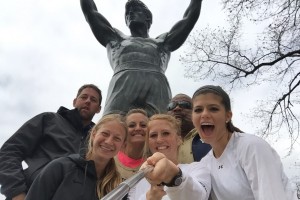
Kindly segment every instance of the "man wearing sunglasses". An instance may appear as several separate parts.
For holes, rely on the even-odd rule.
[[[172,115],[177,119],[181,120],[181,134],[183,142],[179,149],[179,163],[190,163],[195,161],[199,161],[210,151],[211,147],[210,145],[201,142],[200,137],[193,125],[191,117],[192,113],[192,99],[188,95],[184,94],[176,94],[172,99],[167,108],[168,114]]]

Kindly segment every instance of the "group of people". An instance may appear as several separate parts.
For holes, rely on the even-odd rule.
[[[203,200],[214,199],[247,199],[297,200],[296,194],[284,172],[280,158],[274,149],[262,139],[254,135],[243,132],[232,124],[232,114],[229,95],[219,86],[208,85],[201,87],[195,92],[192,98],[184,94],[175,95],[167,106],[168,112],[156,114],[149,116],[145,110],[140,108],[131,109],[126,115],[114,114],[104,115],[95,125],[92,121],[93,116],[101,110],[101,90],[93,84],[82,85],[72,104],[76,107],[72,110],[62,107],[55,113],[48,112],[37,115],[28,121],[13,135],[5,142],[0,151],[0,176],[1,192],[9,199],[15,200],[24,199],[30,200],[43,199],[101,199],[121,183],[141,169],[151,166],[154,168],[122,199],[145,199],[149,200],[166,199],[199,199]],[[27,163],[28,169],[22,169],[22,160]]]
[[[230,99],[227,93],[219,86],[209,85],[203,86],[196,90],[192,98],[185,94],[177,94],[171,100],[171,93],[168,82],[164,74],[172,51],[176,50],[183,44],[199,17],[202,0],[191,0],[182,19],[172,27],[170,31],[155,38],[150,38],[148,33],[152,22],[152,13],[140,0],[127,0],[125,18],[132,36],[126,36],[114,27],[99,13],[93,0],[80,0],[82,10],[96,38],[107,50],[114,74],[110,84],[102,118],[95,125],[92,121],[94,115],[101,111],[102,94],[100,89],[92,84],[82,85],[73,101],[74,109],[70,110],[61,106],[56,113],[48,112],[37,115],[21,126],[3,145],[0,150],[0,178],[1,192],[9,200],[63,200],[101,199],[121,183],[139,171],[150,166],[154,168],[122,199],[144,199],[151,200],[168,199],[231,200],[235,199],[256,200],[297,200],[296,194],[284,172],[280,158],[274,149],[262,139],[254,135],[245,133],[233,125]],[[28,167],[23,169],[22,162],[26,163]]]
[[[274,149],[266,142],[262,139],[252,134],[245,133],[233,125],[232,120],[232,113],[230,99],[227,93],[220,86],[206,85],[196,90],[192,98],[192,121],[199,134],[202,142],[211,145],[212,149],[201,161],[183,166],[174,163],[168,155],[158,151],[148,158],[141,168],[151,165],[155,168],[146,175],[148,182],[153,186],[167,185],[161,193],[157,192],[153,195],[163,195],[167,199],[177,200],[189,198],[190,199],[198,199],[229,200],[236,199],[259,200],[271,199],[274,200],[297,200],[296,192],[292,187],[284,171],[280,158]],[[150,190],[146,194],[150,196]]]
[[[196,138],[195,131],[191,121],[192,107],[191,97],[183,94],[178,94],[172,99],[167,107],[168,113],[154,115],[149,119],[148,113],[143,109],[139,108],[131,109],[125,116],[118,114],[106,114],[95,125],[92,121],[94,115],[100,112],[102,97],[101,90],[93,84],[87,84],[80,87],[73,101],[74,109],[70,110],[64,107],[60,107],[57,113],[47,112],[39,114],[26,122],[2,145],[0,152],[0,178],[1,192],[9,199],[15,200],[32,199],[98,199],[103,197],[124,180],[135,174],[148,157],[157,151],[168,152],[174,163],[189,163],[200,160],[212,147],[204,143],[194,143],[191,138]],[[174,137],[174,132],[176,137],[176,143],[168,140],[169,136]],[[150,131],[149,127],[158,128],[159,133]],[[23,169],[22,162],[27,164],[27,168]],[[181,147],[186,150],[178,151]],[[178,160],[186,160],[181,162]]]

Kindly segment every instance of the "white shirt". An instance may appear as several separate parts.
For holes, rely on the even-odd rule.
[[[211,194],[213,200],[297,200],[296,193],[292,189],[288,179],[283,170],[283,167],[280,158],[273,148],[266,142],[262,139],[254,135],[243,133],[237,133],[235,132],[230,139],[222,155],[217,159],[213,156],[213,152],[211,150],[199,163],[199,165],[205,165],[210,169],[211,179],[211,185],[212,189]],[[189,190],[190,188],[180,186],[180,190],[167,190],[168,195],[172,196],[171,200],[194,199],[202,199],[196,195],[184,191]],[[194,188],[196,192],[198,189]],[[188,196],[182,196],[188,194]]]
[[[187,199],[193,199],[190,193],[197,195],[197,198],[204,199],[202,200],[207,200],[209,196],[211,184],[210,179],[209,171],[204,165],[200,165],[196,162],[189,164],[179,164],[178,166],[182,170],[183,176],[183,181],[180,186],[174,187],[164,187],[165,190],[175,190],[179,189],[184,188],[184,192],[180,194]],[[130,200],[145,200],[147,191],[150,189],[150,185],[148,181],[144,178],[133,188],[129,191],[128,198]],[[162,200],[166,200],[173,199],[172,194],[171,196],[167,195],[163,196]]]

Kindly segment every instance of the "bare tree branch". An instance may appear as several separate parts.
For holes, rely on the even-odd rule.
[[[189,38],[186,44],[190,50],[180,57],[180,61],[185,65],[185,76],[197,80],[202,79],[223,80],[229,84],[231,88],[240,87],[248,87],[265,83],[275,84],[278,89],[271,100],[263,101],[259,109],[256,110],[254,117],[260,117],[264,123],[263,134],[267,136],[282,129],[284,126],[287,130],[291,141],[291,150],[300,133],[299,112],[296,112],[300,105],[300,65],[300,0],[223,0],[223,8],[228,11],[228,16],[229,28],[220,27],[213,29],[209,27],[196,31]],[[241,33],[243,23],[247,18],[261,27],[263,24],[262,32],[257,35],[256,45],[245,44],[245,39]]]

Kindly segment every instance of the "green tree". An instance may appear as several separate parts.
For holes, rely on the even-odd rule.
[[[214,29],[207,27],[202,30],[195,31],[188,39],[186,43],[187,50],[185,54],[181,56],[181,60],[185,67],[186,72],[185,76],[191,78],[198,80],[202,79],[221,80],[225,82],[231,89],[251,87],[263,84],[267,84],[272,85],[275,89],[268,94],[268,99],[264,99],[259,102],[252,117],[258,117],[262,123],[261,130],[264,136],[276,133],[283,128],[288,130],[292,149],[299,136],[299,114],[300,70],[299,66],[300,62],[300,0],[222,0],[223,10],[227,13],[228,26],[220,27]],[[249,35],[243,34],[244,26],[251,23],[258,27],[261,31],[255,35],[255,42],[249,43]]]

